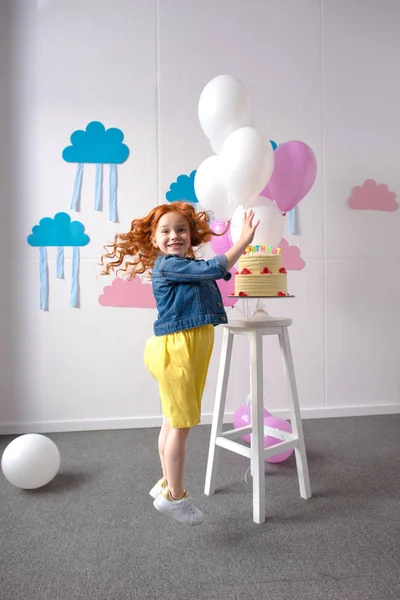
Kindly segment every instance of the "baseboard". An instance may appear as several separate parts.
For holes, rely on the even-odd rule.
[[[11,435],[29,433],[51,433],[62,432],[128,429],[159,427],[162,421],[162,416],[136,417],[64,421],[5,423],[0,423],[0,435]],[[400,404],[381,406],[368,406],[302,409],[301,413],[304,420],[311,419],[388,415],[400,413]],[[202,414],[202,424],[212,424],[212,413]],[[289,419],[289,410],[274,411],[274,415]],[[224,422],[232,424],[233,412],[229,412],[225,414]]]

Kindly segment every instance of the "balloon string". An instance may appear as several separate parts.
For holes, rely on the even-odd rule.
[[[40,310],[47,311],[48,309],[49,283],[48,280],[48,270],[47,255],[47,251],[46,247],[39,247],[39,260],[40,282]]]
[[[110,164],[109,169],[109,217],[110,221],[115,222],[117,221],[116,206],[117,184],[117,168],[115,164]]]
[[[80,251],[79,247],[75,246],[73,248],[72,271],[71,285],[70,292],[70,305],[75,308],[79,308],[79,265]]]
[[[297,220],[296,207],[295,207],[287,214],[289,215],[289,219],[288,223],[289,231],[290,234],[294,235],[298,233],[297,228]]]
[[[58,247],[57,252],[57,278],[59,279],[63,279],[64,277],[64,248],[62,247]]]
[[[246,485],[248,481],[247,482],[247,477],[249,472],[251,469],[251,463],[250,465],[246,471],[245,474],[245,478],[244,478]]]
[[[83,163],[79,163],[77,167],[74,183],[73,193],[71,203],[71,210],[78,211],[79,209],[79,203],[81,191],[82,184],[83,168]]]
[[[103,165],[100,163],[96,165],[95,180],[95,210],[100,212],[102,203],[102,194],[103,172]]]

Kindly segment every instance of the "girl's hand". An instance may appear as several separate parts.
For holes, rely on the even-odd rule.
[[[251,244],[254,237],[255,233],[260,221],[259,220],[253,225],[254,212],[251,208],[249,211],[245,211],[243,219],[242,231],[241,232],[240,240],[246,247]]]
[[[224,253],[227,259],[227,270],[230,271],[233,266],[234,266],[241,256],[246,248],[250,245],[253,240],[255,232],[259,224],[259,220],[253,225],[254,211],[250,209],[247,213],[247,210],[244,215],[241,234],[239,240],[228,250]]]

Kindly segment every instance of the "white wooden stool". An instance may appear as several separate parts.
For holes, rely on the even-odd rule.
[[[301,498],[307,499],[311,497],[311,492],[305,444],[289,337],[288,328],[293,321],[288,318],[274,318],[267,316],[258,320],[245,319],[231,321],[224,326],[221,355],[213,417],[205,485],[205,495],[212,495],[215,490],[219,455],[221,447],[244,456],[251,460],[253,480],[253,520],[259,524],[265,522],[265,459],[294,447]],[[291,434],[274,428],[264,427],[263,404],[263,358],[262,339],[263,335],[278,335],[289,395],[290,407]],[[223,432],[222,429],[233,341],[234,335],[246,335],[250,340],[251,387],[252,407],[252,425]],[[267,449],[264,449],[264,432],[283,441]],[[251,448],[233,441],[252,431]]]

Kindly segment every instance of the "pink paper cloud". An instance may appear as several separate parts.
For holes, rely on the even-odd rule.
[[[395,200],[395,194],[391,192],[386,184],[377,184],[377,182],[371,179],[367,179],[362,186],[357,186],[352,189],[351,195],[348,199],[348,203],[349,207],[355,209],[370,210],[393,211],[397,210],[398,204]]]
[[[114,279],[111,285],[104,287],[103,294],[99,296],[99,303],[103,306],[124,307],[147,308],[155,308],[156,304],[152,292],[152,286],[148,283],[143,283],[140,277],[137,276],[130,280],[119,278]]]
[[[305,265],[305,261],[300,257],[300,249],[296,246],[290,246],[287,240],[283,238],[282,239],[279,245],[281,249],[282,263],[283,267],[289,270],[299,270],[303,269]]]
[[[227,296],[234,294],[235,286],[234,279],[235,275],[238,271],[233,267],[230,272],[232,274],[232,278],[228,281],[221,279],[217,280],[217,283],[220,290],[223,301],[224,307],[231,307],[237,302],[237,298],[230,298]]]

